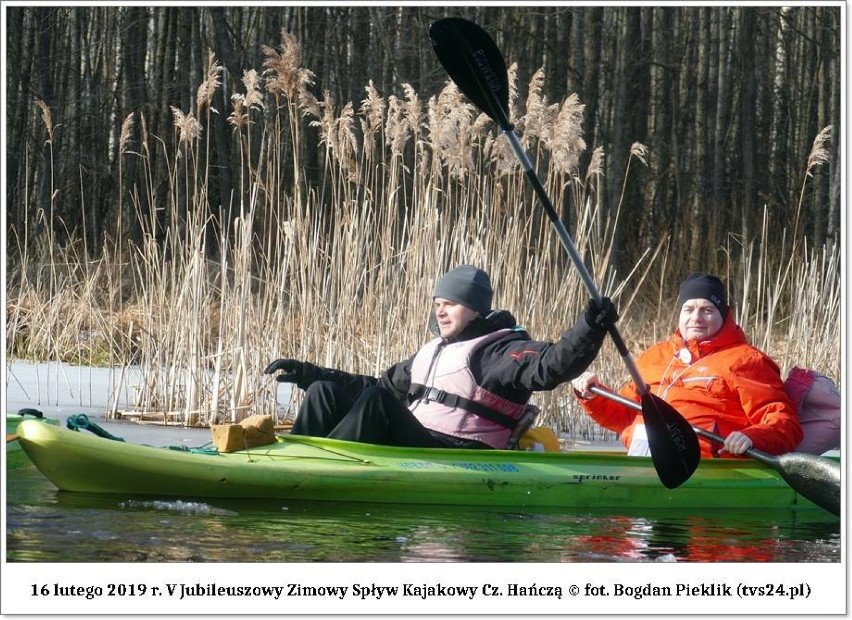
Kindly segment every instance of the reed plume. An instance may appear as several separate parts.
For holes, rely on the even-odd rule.
[[[48,105],[42,99],[36,99],[35,103],[41,111],[42,119],[48,134],[48,143],[52,143],[54,138],[54,128],[51,111]]]
[[[831,140],[832,126],[828,126],[821,130],[814,140],[811,150],[808,157],[806,171],[806,176],[812,176],[812,170],[818,166],[824,165],[830,162],[831,156],[828,146]]]
[[[405,103],[403,106],[405,114],[405,120],[408,131],[416,142],[419,142],[423,121],[423,113],[420,100],[416,92],[411,85],[406,83],[402,85],[405,93]]]
[[[248,108],[254,108],[263,109],[265,106],[263,95],[261,88],[261,79],[255,69],[245,70],[242,78],[242,82],[246,90],[245,99],[245,103]]]
[[[392,95],[388,97],[388,110],[385,128],[386,143],[390,150],[392,156],[403,157],[405,147],[410,137],[405,106],[403,102],[396,96]]]
[[[196,98],[196,116],[201,117],[201,110],[205,107],[211,108],[211,106],[216,89],[222,84],[220,79],[223,68],[215,59],[215,55],[211,52],[208,55],[208,64],[206,78],[197,89]]]
[[[175,127],[179,133],[179,142],[184,143],[189,143],[200,138],[202,127],[200,123],[195,117],[192,112],[186,114],[174,106],[170,106],[173,114]]]
[[[557,170],[570,175],[578,175],[579,158],[586,148],[586,144],[583,138],[583,131],[582,127],[585,105],[580,103],[579,97],[574,93],[560,106],[550,139],[550,147],[552,154],[553,165]]]
[[[130,141],[134,121],[135,113],[131,112],[125,118],[121,126],[119,141],[119,152],[123,154],[126,150],[126,148]]]
[[[234,93],[231,98],[232,102],[232,112],[227,118],[227,122],[232,125],[237,129],[248,126],[250,122],[245,103],[245,96],[239,93]]]
[[[280,52],[274,48],[264,45],[260,48],[266,58],[263,63],[267,91],[277,96],[283,96],[292,102],[296,102],[305,89],[314,83],[314,73],[302,66],[302,56],[301,45],[293,34],[282,30],[281,35],[282,40]]]
[[[584,182],[588,184],[594,177],[603,176],[604,172],[604,148],[600,146],[595,148],[592,154],[586,173]]]
[[[361,117],[360,121],[363,137],[364,159],[367,163],[373,161],[375,153],[375,136],[381,132],[383,127],[386,104],[384,100],[379,94],[371,79],[365,88],[366,96],[361,102],[359,113]]]
[[[524,133],[524,148],[530,148],[531,141],[536,138],[541,138],[543,134],[543,128],[548,126],[552,119],[545,118],[544,114],[547,106],[543,93],[544,79],[544,71],[541,67],[533,75],[528,86],[528,92],[525,115],[518,121],[518,129]]]
[[[798,236],[801,214],[808,178],[812,178],[814,168],[829,163],[831,158],[831,154],[828,145],[831,139],[832,126],[827,126],[819,132],[815,138],[807,160],[805,175],[802,184],[796,210],[793,228],[794,247],[795,249],[795,241]]]
[[[472,166],[472,156],[470,147],[472,126],[471,120],[472,106],[463,100],[457,86],[451,81],[440,93],[435,104],[433,119],[433,124],[429,124],[432,135],[432,146],[441,162],[447,169],[451,177],[458,179],[464,179]]]
[[[366,96],[361,102],[361,106],[359,111],[366,121],[369,132],[373,134],[381,130],[384,120],[384,115],[386,107],[385,101],[379,94],[371,79],[365,88]]]
[[[644,145],[638,142],[634,142],[631,146],[630,151],[630,157],[638,159],[641,163],[647,167],[647,146]]]

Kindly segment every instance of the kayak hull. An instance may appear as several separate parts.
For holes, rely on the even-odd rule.
[[[119,442],[26,420],[17,428],[21,445],[37,468],[62,491],[179,497],[321,500],[446,505],[580,508],[665,508],[674,509],[743,508],[812,510],[819,508],[799,495],[771,469],[753,460],[729,459],[704,460],[689,481],[674,490],[661,485],[650,458],[603,452],[570,452],[548,453],[515,451],[399,448],[300,436],[280,436],[276,443],[240,452],[207,454]]]
[[[24,467],[30,463],[29,459],[18,440],[6,441],[6,470],[17,469]],[[26,419],[33,420],[17,414],[8,414],[6,417],[6,433],[7,437],[16,435],[19,424]],[[58,420],[50,418],[42,418],[40,422],[54,425],[58,425]]]

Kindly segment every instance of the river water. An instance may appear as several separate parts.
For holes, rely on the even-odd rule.
[[[383,505],[322,502],[207,500],[95,495],[59,492],[31,465],[4,472],[5,517],[4,571],[26,572],[32,566],[53,567],[82,562],[111,574],[110,566],[202,564],[202,569],[186,568],[180,573],[220,575],[216,563],[269,574],[264,565],[301,563],[308,575],[318,563],[351,564],[390,567],[389,575],[396,575],[405,564],[418,567],[431,579],[433,563],[475,563],[481,567],[524,562],[524,573],[541,582],[554,574],[550,569],[536,577],[541,567],[583,564],[582,574],[606,578],[613,573],[606,566],[631,567],[636,579],[645,580],[646,568],[679,565],[681,571],[700,565],[700,579],[727,578],[736,573],[772,575],[773,567],[787,567],[792,563],[811,563],[807,571],[793,570],[796,583],[813,568],[842,573],[845,563],[841,521],[819,511],[801,514],[760,510],[696,514],[663,511],[630,515],[589,510],[520,512],[504,509]],[[6,412],[34,406],[63,422],[68,415],[83,412],[97,418],[106,409],[116,374],[102,369],[84,369],[15,362],[7,365]],[[141,444],[201,446],[209,441],[210,430],[156,427],[98,420],[110,433]],[[14,591],[30,604],[46,602],[42,596]],[[760,569],[748,564],[762,562]]]

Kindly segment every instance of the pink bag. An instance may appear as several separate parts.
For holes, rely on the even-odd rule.
[[[829,450],[840,448],[841,442],[841,398],[840,391],[831,379],[812,370],[798,367],[792,367],[785,382],[785,388],[798,413],[800,423],[804,432],[804,438],[797,448],[797,452],[820,455]]]

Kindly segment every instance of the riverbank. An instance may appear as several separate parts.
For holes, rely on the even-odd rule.
[[[4,381],[7,413],[15,413],[24,408],[36,408],[47,416],[59,419],[63,427],[68,416],[84,413],[110,433],[131,442],[153,445],[183,445],[195,447],[208,443],[212,437],[208,427],[188,427],[180,425],[166,425],[128,417],[124,419],[110,419],[107,413],[112,410],[125,411],[133,409],[133,387],[141,375],[138,370],[100,367],[81,366],[57,362],[33,362],[21,360],[11,360],[6,363]],[[615,450],[623,449],[619,441],[613,440],[584,441],[560,436],[564,448]],[[279,384],[277,388],[278,423],[293,415],[292,388],[289,384]]]
[[[6,411],[14,414],[23,408],[36,408],[47,416],[59,419],[63,427],[68,416],[84,413],[110,433],[131,442],[153,445],[184,445],[194,448],[205,444],[211,440],[210,428],[192,428],[183,426],[136,422],[128,419],[107,419],[107,413],[114,408],[124,410],[132,408],[132,387],[139,374],[131,367],[122,374],[122,369],[79,366],[56,362],[34,362],[15,360],[6,362],[4,376]]]

